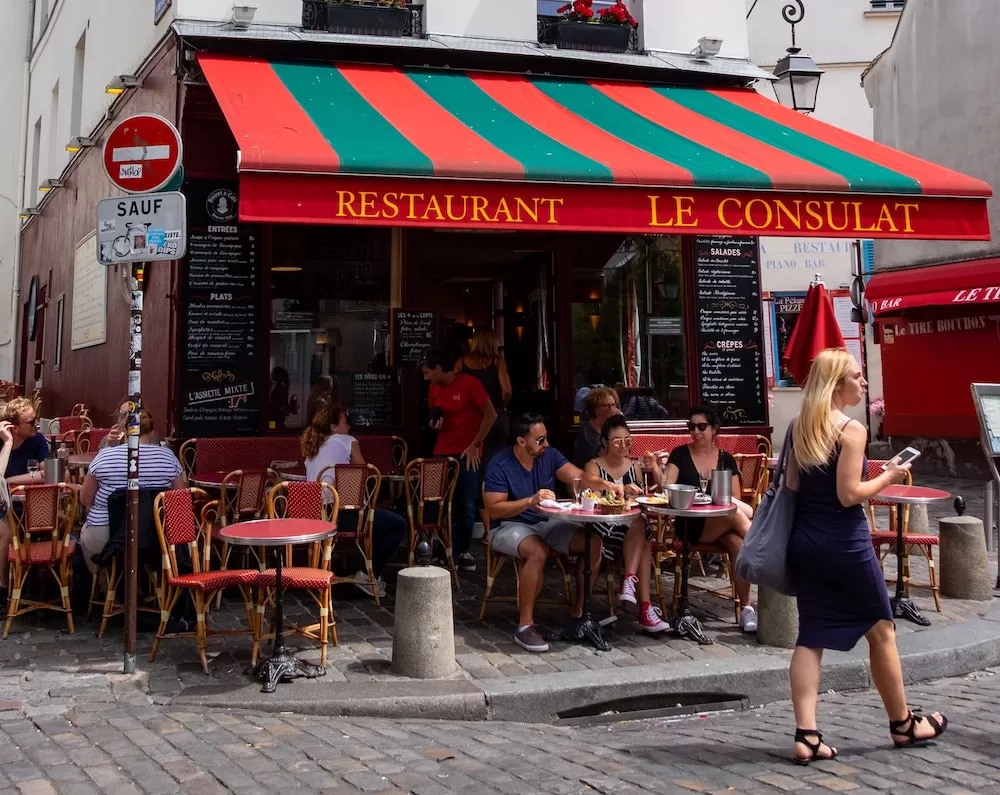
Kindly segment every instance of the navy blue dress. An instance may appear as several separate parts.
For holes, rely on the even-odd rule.
[[[797,645],[812,648],[848,651],[880,620],[893,620],[888,591],[872,543],[868,522],[861,506],[843,507],[837,497],[836,475],[840,449],[838,445],[825,467],[800,472],[800,483],[797,495],[795,519],[788,549],[788,563],[797,596],[799,625]]]

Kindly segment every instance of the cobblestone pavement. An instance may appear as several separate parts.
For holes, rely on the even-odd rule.
[[[114,706],[80,700],[66,715],[26,717],[24,705],[0,704],[0,795],[82,795],[95,792],[206,795],[233,791],[245,795],[280,792],[366,793],[568,795],[578,793],[761,793],[810,792],[983,794],[1000,793],[1000,676],[985,672],[911,688],[909,699],[914,706],[946,711],[951,720],[950,732],[935,745],[902,751],[890,748],[885,717],[875,693],[824,695],[820,728],[841,753],[840,759],[802,768],[789,763],[793,719],[787,702],[745,711],[587,726],[429,722],[341,719],[206,710],[195,712],[148,704],[144,698],[126,699]]]
[[[491,603],[484,622],[477,619],[484,585],[483,546],[475,543],[480,569],[474,574],[462,573],[462,587],[454,600],[458,678],[470,680],[692,661],[708,662],[721,657],[788,654],[784,651],[760,646],[736,627],[731,603],[704,594],[694,597],[694,612],[703,619],[715,645],[702,646],[663,635],[654,638],[638,632],[634,617],[626,613],[608,631],[613,650],[607,653],[564,643],[554,643],[550,654],[527,654],[511,641],[517,611],[511,603]],[[59,616],[53,614],[45,618],[25,617],[15,620],[8,640],[0,644],[0,661],[9,672],[15,666],[34,682],[30,689],[55,696],[46,709],[66,708],[58,695],[69,684],[90,680],[105,699],[115,697],[115,683],[107,676],[121,671],[121,618],[112,621],[103,640],[95,638],[96,623],[78,620],[76,634],[68,635]],[[393,615],[391,594],[380,609],[349,584],[335,588],[335,610],[340,646],[330,648],[328,675],[321,680],[296,680],[294,688],[327,687],[330,683],[385,681],[397,679],[388,670],[391,655]],[[252,650],[249,636],[209,638],[210,676],[204,676],[198,663],[193,639],[164,640],[156,663],[148,663],[151,632],[139,633],[139,649],[142,686],[161,703],[190,687],[216,686],[237,688],[248,682],[242,672]],[[943,613],[936,613],[929,591],[914,589],[915,600],[937,629],[979,618],[991,603],[943,600]],[[222,629],[236,629],[247,625],[241,602],[225,599],[221,610],[211,615],[212,625]],[[966,494],[971,515],[981,515],[981,484],[934,481],[935,485]],[[286,600],[286,621],[306,623],[314,608],[291,592]],[[568,615],[564,605],[540,606],[536,619],[549,630],[560,627]],[[0,671],[0,699],[23,700],[24,679]],[[498,578],[497,591],[511,596],[514,590],[514,574],[509,565]],[[291,646],[301,648],[301,657],[318,662],[318,651],[312,642],[291,638]],[[914,581],[927,581],[926,563],[915,557],[911,565]],[[594,597],[595,612],[608,614],[602,579]],[[559,579],[551,570],[546,595],[554,598],[560,595]],[[934,505],[931,514],[931,529],[937,531],[936,517],[951,511],[950,505]],[[694,584],[715,587],[726,584],[723,579],[694,577]],[[663,578],[668,604],[674,578],[669,573]],[[907,622],[899,626],[900,634],[924,630]],[[886,573],[891,576],[896,564],[892,558],[886,561]]]

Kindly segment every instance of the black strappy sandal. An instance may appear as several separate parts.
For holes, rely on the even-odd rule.
[[[942,715],[942,722],[939,723],[935,717],[922,715],[919,711],[910,711],[907,718],[900,721],[893,721],[889,724],[890,734],[896,737],[903,737],[908,738],[903,742],[893,741],[896,748],[920,747],[933,740],[937,739],[948,728],[948,719]],[[926,720],[931,725],[935,732],[931,737],[917,738],[915,731],[916,724]],[[902,730],[909,723],[909,730]]]
[[[797,728],[794,737],[794,742],[804,744],[811,752],[811,756],[807,758],[803,758],[796,755],[793,758],[794,763],[805,767],[815,761],[825,761],[837,758],[838,754],[837,749],[829,745],[830,756],[818,756],[823,743],[823,735],[819,732],[815,730],[805,730]],[[814,735],[817,739],[815,743],[811,742],[806,738]]]

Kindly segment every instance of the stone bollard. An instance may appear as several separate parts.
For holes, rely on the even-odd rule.
[[[959,599],[986,601],[993,599],[993,583],[990,579],[986,545],[982,520],[968,516],[952,516],[940,519],[940,591],[943,596]]]
[[[396,586],[392,658],[391,668],[394,673],[417,679],[428,679],[448,676],[456,670],[451,582],[451,575],[447,569],[433,566],[405,568],[399,573]]]
[[[759,644],[783,648],[794,648],[798,633],[798,619],[796,599],[761,586],[758,590],[758,622],[757,639]]]
[[[930,530],[927,504],[914,504],[909,507],[909,516],[907,528],[907,533],[920,534],[928,534]]]

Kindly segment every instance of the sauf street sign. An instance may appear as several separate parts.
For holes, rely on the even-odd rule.
[[[186,197],[180,192],[139,194],[102,200],[98,203],[97,218],[97,233],[98,261],[103,265],[137,262],[168,261],[180,259],[186,253]]]

